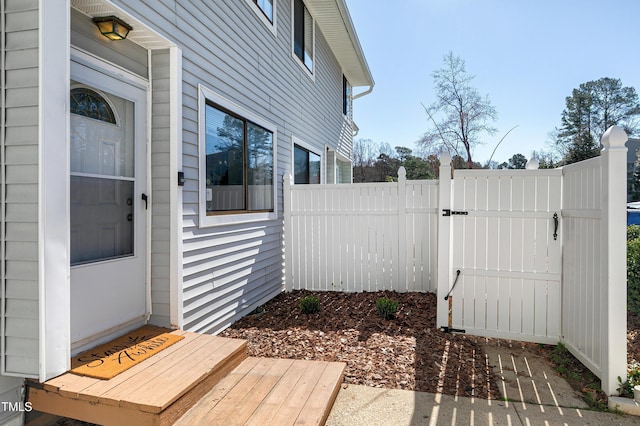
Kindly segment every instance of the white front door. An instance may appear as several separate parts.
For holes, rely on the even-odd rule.
[[[144,322],[147,314],[146,267],[147,215],[146,136],[147,98],[145,89],[116,78],[101,68],[71,61],[70,123],[70,172],[71,326],[72,348],[83,347],[120,331]]]

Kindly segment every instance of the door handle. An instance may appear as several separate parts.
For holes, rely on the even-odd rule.
[[[558,234],[559,218],[557,212],[553,214],[554,226],[554,235],[553,233],[554,240],[557,240]]]
[[[148,208],[148,198],[147,194],[142,193],[141,197],[145,204],[145,210],[149,209]]]

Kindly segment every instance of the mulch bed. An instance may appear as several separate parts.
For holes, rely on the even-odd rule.
[[[627,358],[629,364],[636,363],[640,363],[640,316],[631,312],[628,312],[627,317]]]
[[[473,338],[441,332],[436,326],[436,296],[432,293],[400,293],[390,292],[352,293],[294,291],[280,295],[266,304],[261,312],[244,318],[220,335],[248,340],[249,356],[257,356],[314,360],[338,361],[347,363],[345,378],[346,383],[380,387],[444,393],[449,395],[472,396],[490,399],[499,398],[500,394],[483,352]],[[375,301],[383,296],[398,301],[398,311],[393,320],[384,320],[377,315]],[[320,300],[320,312],[308,315],[300,313],[299,302],[302,297],[312,294]]]

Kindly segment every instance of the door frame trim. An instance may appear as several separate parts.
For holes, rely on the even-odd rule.
[[[102,58],[77,47],[71,45],[70,54],[70,61],[84,65],[108,76],[116,78],[126,83],[137,87],[148,92],[150,88],[149,80],[146,79]],[[149,116],[149,111],[146,112]]]

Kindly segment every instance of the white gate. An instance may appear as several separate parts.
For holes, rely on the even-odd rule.
[[[457,170],[452,181],[441,175],[441,190],[450,186],[449,203],[441,198],[441,230],[449,228],[451,256],[449,266],[451,285],[448,298],[437,302],[448,304],[447,324],[438,324],[452,330],[464,330],[470,334],[556,344],[560,338],[562,242],[561,231],[562,171],[557,170]]]

